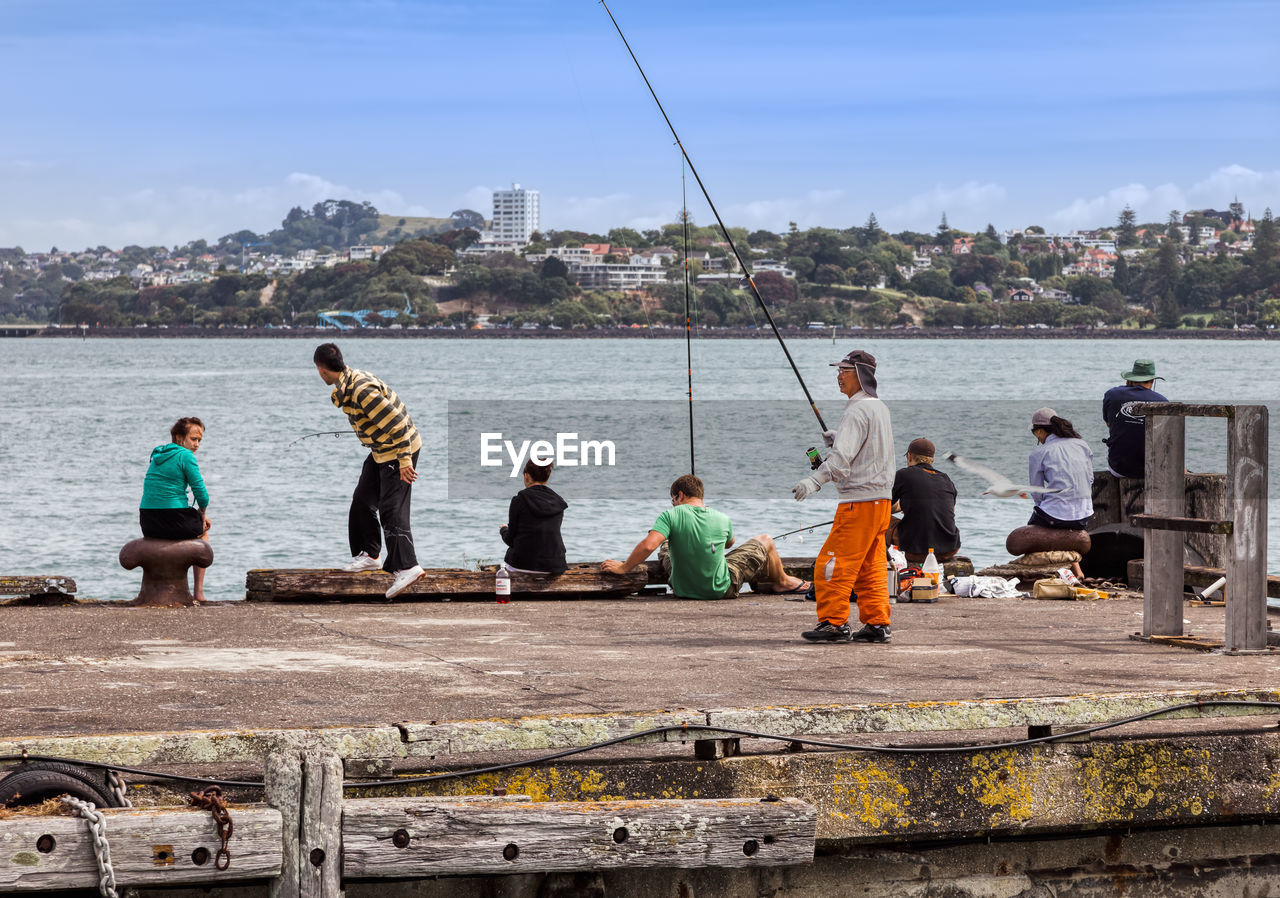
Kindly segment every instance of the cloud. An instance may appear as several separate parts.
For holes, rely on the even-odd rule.
[[[882,225],[894,231],[905,229],[931,231],[938,225],[944,211],[951,226],[968,230],[979,229],[992,219],[1006,201],[1007,191],[1002,185],[971,180],[955,186],[936,185],[932,190],[913,195],[905,201],[889,207],[878,218]]]
[[[1280,170],[1257,171],[1238,164],[1229,164],[1216,169],[1203,179],[1185,187],[1170,182],[1153,187],[1138,183],[1127,184],[1091,198],[1078,198],[1048,216],[1046,222],[1060,228],[1094,227],[1113,223],[1126,204],[1134,210],[1139,221],[1164,221],[1171,210],[1185,211],[1189,209],[1212,208],[1223,210],[1238,196],[1248,212],[1259,216],[1264,207],[1275,206],[1280,199]]]
[[[30,218],[0,222],[0,245],[20,244],[28,248],[54,246],[65,248],[105,245],[117,248],[128,244],[151,245],[179,245],[200,237],[210,240],[245,228],[264,233],[278,227],[288,210],[296,205],[307,209],[328,198],[372,202],[380,211],[409,216],[425,216],[433,214],[427,207],[409,202],[401,193],[390,189],[373,189],[343,185],[309,172],[292,172],[279,183],[228,190],[200,186],[154,187],[87,200],[75,198],[81,214],[73,217]]]

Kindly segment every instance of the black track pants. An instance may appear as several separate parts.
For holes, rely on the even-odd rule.
[[[410,568],[417,564],[410,524],[411,485],[400,480],[398,460],[378,464],[371,454],[365,460],[352,500],[349,513],[349,540],[352,557],[363,551],[375,559],[380,554],[384,535],[388,552],[382,568],[387,571],[394,572]],[[415,469],[419,454],[415,452],[411,458]]]

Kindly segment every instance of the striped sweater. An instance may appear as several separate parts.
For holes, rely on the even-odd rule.
[[[331,395],[332,402],[346,414],[361,443],[369,447],[376,462],[381,463],[397,460],[401,468],[412,467],[412,455],[422,447],[420,437],[403,403],[393,390],[376,377],[366,372],[347,367],[343,372]]]

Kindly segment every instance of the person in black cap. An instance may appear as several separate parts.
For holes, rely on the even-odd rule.
[[[1126,384],[1108,389],[1103,400],[1103,418],[1109,429],[1109,435],[1104,441],[1108,447],[1108,471],[1120,477],[1145,478],[1145,416],[1133,414],[1130,404],[1136,402],[1167,402],[1167,398],[1153,389],[1154,381],[1165,379],[1156,375],[1155,362],[1147,358],[1134,361],[1132,370],[1120,373]]]
[[[885,643],[890,641],[890,608],[887,588],[885,534],[889,524],[894,452],[889,410],[877,396],[876,360],[870,353],[857,349],[835,364],[839,389],[848,399],[837,430],[824,432],[824,441],[831,451],[819,468],[792,487],[797,502],[820,489],[823,483],[834,483],[839,497],[834,523],[818,556],[813,577],[819,622],[816,628],[803,632],[801,637],[813,642],[851,642]],[[850,595],[855,588],[859,617],[864,626],[854,633],[849,626]]]
[[[901,520],[892,519],[886,541],[899,547],[911,564],[923,564],[931,548],[940,563],[953,559],[961,546],[954,513],[957,491],[949,476],[933,468],[935,446],[926,438],[916,438],[910,443],[907,450],[907,466],[897,471],[892,488],[893,511],[901,513]]]

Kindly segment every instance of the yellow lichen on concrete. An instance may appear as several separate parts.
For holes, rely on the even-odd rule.
[[[835,759],[832,766],[832,815],[841,819],[854,818],[867,826],[883,831],[892,827],[905,828],[918,821],[912,821],[906,809],[909,799],[909,789],[899,780],[896,770],[864,757]]]
[[[1115,743],[1099,749],[1093,756],[1081,759],[1079,775],[1086,819],[1097,821],[1132,820],[1140,816],[1152,819],[1176,819],[1185,815],[1198,816],[1204,811],[1203,800],[1215,797],[1207,785],[1214,781],[1210,754],[1206,749],[1189,747],[1176,750],[1168,746],[1149,743]],[[1151,814],[1140,814],[1149,808]]]
[[[969,793],[974,801],[992,810],[991,823],[1022,822],[1032,819],[1035,814],[1035,798],[1031,780],[1027,772],[1026,762],[1036,763],[1040,760],[1034,754],[1029,758],[1013,749],[973,754],[969,760],[971,775],[968,781]],[[960,786],[963,795],[966,787]]]

